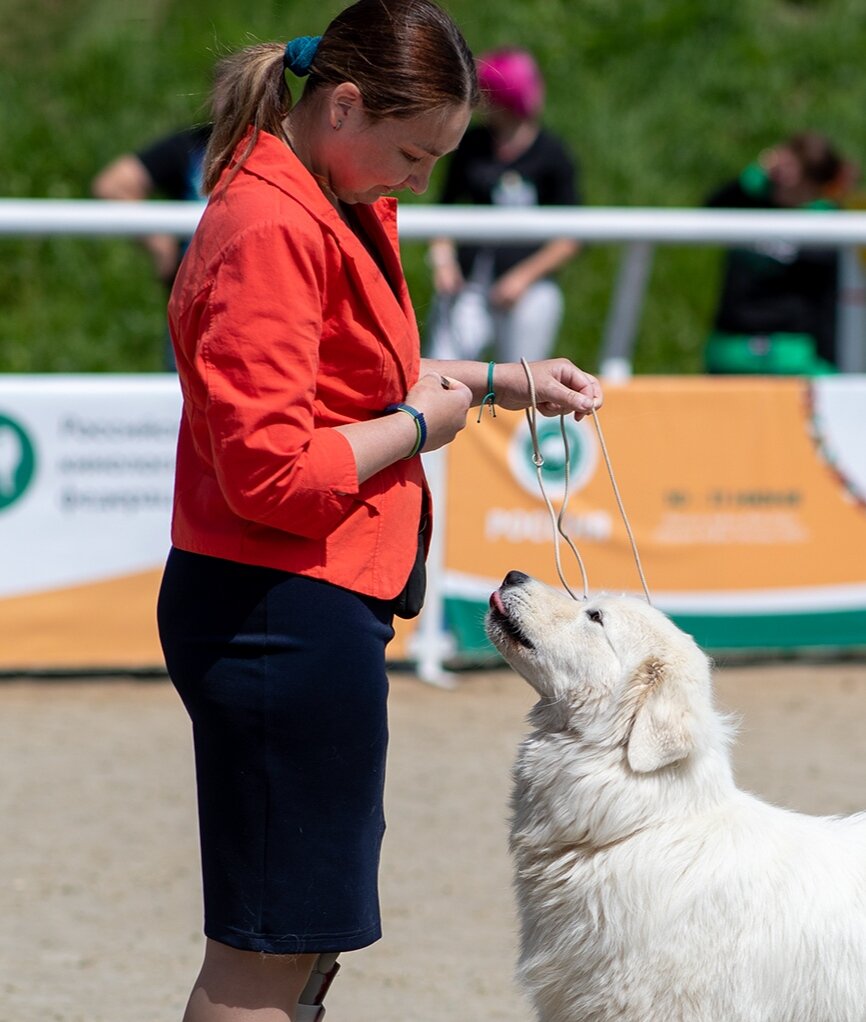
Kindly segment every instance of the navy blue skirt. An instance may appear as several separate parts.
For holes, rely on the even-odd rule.
[[[158,623],[167,668],[192,721],[198,797],[206,936],[239,949],[281,954],[354,950],[374,942],[381,936],[377,876],[384,825],[383,796],[387,739],[385,648],[392,635],[392,602],[369,598],[315,579],[175,550],[169,555],[159,596]]]

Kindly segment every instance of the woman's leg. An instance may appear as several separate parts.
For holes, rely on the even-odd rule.
[[[384,824],[382,802],[387,741],[387,679],[384,650],[393,635],[391,605],[304,577],[172,551],[160,596],[159,621],[170,674],[192,718],[198,787],[207,947],[202,967],[189,1000],[185,1022],[295,1022],[296,1002],[320,953],[365,947],[380,937],[377,875]],[[327,623],[339,620],[343,642],[328,641]]]
[[[477,360],[483,349],[493,340],[493,323],[484,290],[468,284],[461,292],[453,296],[438,295],[434,300],[435,304],[432,314],[426,355],[434,359],[458,359]]]
[[[551,357],[555,347],[557,334],[563,317],[564,299],[559,286],[551,280],[541,280],[530,286],[512,309],[497,315],[497,360],[504,362],[517,362],[523,356],[530,362]]]
[[[236,949],[208,938],[203,964],[190,996],[183,1022],[289,1022],[294,1019],[295,1008],[318,954],[291,955],[270,955]]]

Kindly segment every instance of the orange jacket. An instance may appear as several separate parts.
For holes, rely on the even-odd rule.
[[[390,403],[402,400],[420,372],[419,335],[400,263],[396,227],[396,200],[355,207],[387,270],[388,280],[357,236],[346,226],[292,150],[274,136],[262,133],[249,159],[225,190],[216,189],[187,251],[169,301],[169,321],[183,396],[171,540],[180,549],[312,576],[377,598],[390,599],[402,589],[415,557],[424,477],[419,457],[393,464],[359,485],[351,447],[334,426],[374,418]]]

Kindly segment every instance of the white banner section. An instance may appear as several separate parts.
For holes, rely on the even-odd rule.
[[[178,379],[172,374],[128,375],[92,375],[0,376],[0,599],[82,585],[160,568],[168,551],[175,451],[181,403]]]

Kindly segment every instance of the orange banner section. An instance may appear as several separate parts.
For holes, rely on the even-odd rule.
[[[802,380],[674,378],[641,378],[622,386],[609,386],[599,420],[650,587],[658,593],[716,592],[866,584],[866,509],[857,494],[857,479],[846,480],[844,460],[831,453],[838,440],[847,449],[866,444],[866,424],[858,441],[823,432],[812,387]],[[496,419],[470,424],[451,449],[448,474],[446,572],[478,579],[497,579],[515,567],[556,584],[550,519],[539,492],[528,429],[521,413],[499,413]],[[566,529],[583,555],[592,589],[640,591],[639,579],[592,419],[565,423],[570,444],[571,496],[567,506]],[[565,481],[565,462],[559,420],[538,419],[545,486],[559,509]],[[582,586],[579,569],[563,545],[563,563],[571,588]]]
[[[0,669],[9,672],[112,670],[160,670],[163,665],[156,624],[156,605],[161,570],[87,585],[10,598],[0,602],[3,642],[0,651]]]

